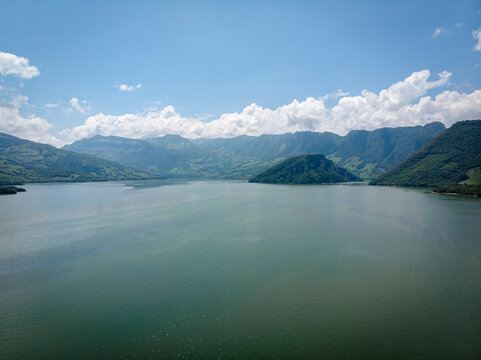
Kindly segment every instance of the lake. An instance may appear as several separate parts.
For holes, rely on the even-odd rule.
[[[178,182],[165,180],[152,182],[53,184],[26,184],[27,193],[0,197],[0,352],[2,359],[90,359],[94,358],[135,359],[177,358],[188,359],[478,359],[481,353],[481,199],[431,194],[425,190],[367,186],[363,184],[296,186],[253,184],[242,182],[204,181]]]

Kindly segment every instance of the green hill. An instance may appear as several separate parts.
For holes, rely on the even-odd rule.
[[[358,181],[360,179],[343,168],[336,167],[332,161],[327,159],[324,155],[318,154],[310,154],[308,155],[302,155],[290,158],[270,168],[258,175],[250,179],[249,182],[279,184],[308,184],[331,183],[351,181]]]
[[[427,143],[420,149],[399,165],[371,182],[374,185],[412,186],[429,187],[434,187],[466,184],[471,185],[481,185],[481,120],[458,122]]]
[[[58,149],[52,146],[21,139],[4,133],[0,133],[0,184],[16,184],[30,182],[51,182],[55,181],[68,182],[114,180],[130,180],[154,178],[160,176],[154,175],[90,155],[80,154],[65,150]]]

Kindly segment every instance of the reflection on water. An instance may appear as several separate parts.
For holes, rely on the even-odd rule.
[[[481,275],[481,201],[475,199],[451,198],[430,194],[422,190],[370,187],[364,184],[317,186],[276,186],[238,182],[156,180],[147,182],[26,185],[27,193],[0,198],[0,352],[3,358],[211,358],[244,359],[248,358],[475,359],[481,352],[480,316]]]

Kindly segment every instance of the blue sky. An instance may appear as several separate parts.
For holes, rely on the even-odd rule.
[[[10,57],[0,64],[0,101],[5,110],[0,112],[0,131],[58,145],[97,134],[136,137],[152,137],[174,132],[188,137],[209,136],[229,136],[304,130],[346,132],[354,128],[414,125],[439,120],[449,125],[465,116],[480,116],[481,50],[475,48],[481,40],[481,1],[135,1],[18,1],[0,1],[0,52],[28,60],[28,66],[37,68],[39,75],[26,76],[10,67],[21,66]],[[370,101],[361,93],[365,88],[374,95],[369,112],[359,101]],[[426,105],[424,111],[414,108],[425,95],[431,97],[433,104]],[[386,99],[380,93],[397,83],[402,84]],[[446,91],[451,92],[438,101],[435,96]],[[466,107],[462,112],[452,110],[462,105]],[[378,105],[382,101],[390,101],[390,105]],[[405,107],[396,113],[393,107]],[[451,74],[440,78],[442,71]]]

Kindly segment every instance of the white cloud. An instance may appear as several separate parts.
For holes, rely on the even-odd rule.
[[[86,105],[86,100],[83,100],[81,103],[78,98],[74,97],[72,97],[69,101],[70,107],[65,110],[65,112],[69,113],[75,110],[81,113],[84,113],[89,111],[90,110],[90,106]]]
[[[43,143],[47,143],[56,146],[61,146],[66,143],[47,133],[51,129],[53,125],[46,120],[38,117],[32,116],[25,117],[20,115],[19,108],[24,105],[28,101],[27,97],[21,95],[16,97],[13,101],[0,101],[0,132],[2,132],[33,141]]]
[[[325,101],[329,99],[335,99],[349,95],[349,92],[343,91],[342,89],[338,89],[337,91],[330,93],[321,97]]]
[[[454,24],[454,27],[459,28],[464,25],[463,24],[461,21],[460,23],[458,23]]]
[[[55,103],[48,103],[44,105],[44,108],[48,110],[50,109],[57,108],[58,108],[59,105]]]
[[[443,33],[447,31],[446,30],[442,28],[436,28],[432,36],[433,38],[438,36]]]
[[[343,135],[354,129],[365,129],[370,130],[383,127],[422,125],[432,121],[440,121],[448,126],[460,120],[481,118],[481,89],[468,94],[455,91],[444,91],[434,97],[426,96],[428,90],[448,85],[451,74],[447,72],[440,73],[437,80],[429,80],[430,74],[429,69],[413,73],[405,79],[392,85],[378,93],[363,90],[359,96],[342,96],[336,104],[330,108],[325,106],[325,97],[317,98],[310,97],[302,101],[294,100],[289,104],[273,109],[265,108],[254,103],[244,108],[241,112],[223,114],[215,120],[207,122],[197,118],[186,118],[177,113],[173,106],[166,106],[162,109],[151,108],[142,113],[117,115],[110,115],[101,113],[88,117],[83,125],[62,131],[62,135],[71,140],[75,140],[100,135],[114,135],[133,138],[148,138],[171,134],[178,134],[187,138],[210,137],[232,137],[242,135],[260,135],[265,133],[276,134],[299,131],[329,131]]]
[[[122,91],[133,91],[142,87],[142,85],[143,84],[139,83],[136,85],[135,86],[131,85],[122,84],[118,82],[117,81],[114,85],[114,87],[115,87]]]
[[[472,32],[473,37],[477,42],[474,47],[474,50],[479,51],[481,51],[481,25],[479,29]]]
[[[12,102],[13,105],[17,108],[19,108],[27,104],[29,99],[27,96],[23,95],[20,94],[13,97]]]
[[[34,66],[29,64],[29,60],[26,58],[17,56],[13,54],[4,52],[0,52],[0,74],[5,76],[8,75],[12,75],[24,79],[29,79],[39,75],[40,73],[38,69]]]

